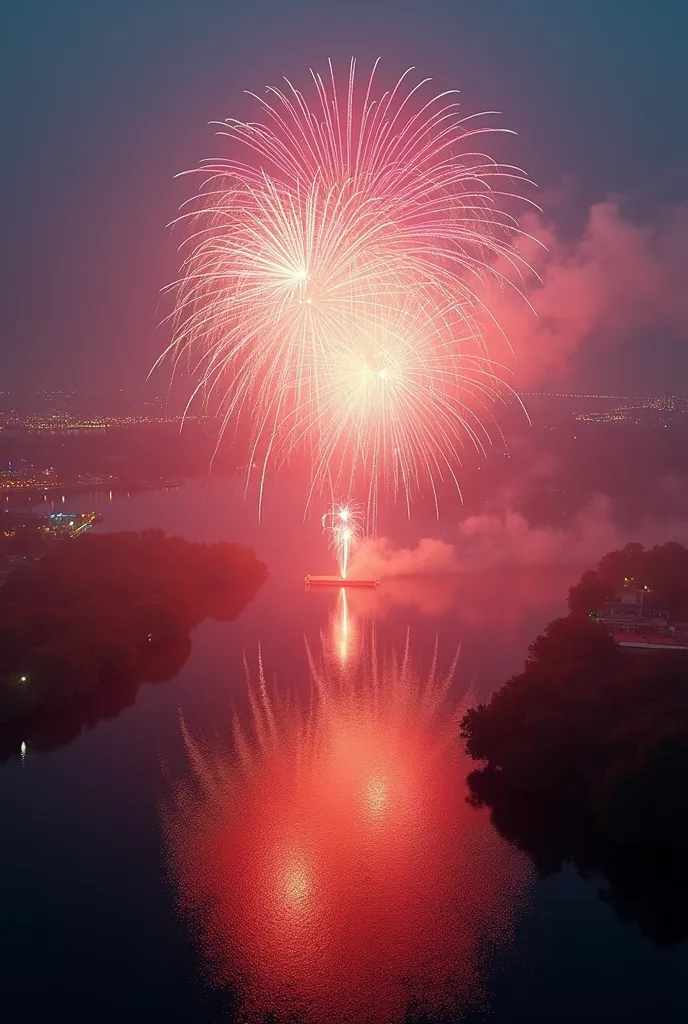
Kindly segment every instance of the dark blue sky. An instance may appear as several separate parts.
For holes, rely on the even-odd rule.
[[[0,32],[4,156],[0,167],[4,214],[1,275],[0,388],[76,388],[102,391],[139,383],[166,338],[155,331],[159,288],[175,273],[175,253],[164,228],[188,190],[173,174],[221,151],[206,122],[248,112],[242,89],[258,90],[285,74],[302,79],[308,65],[322,65],[328,56],[345,64],[353,53],[365,63],[380,54],[393,72],[414,64],[444,87],[460,87],[466,110],[503,110],[504,124],[520,132],[506,154],[546,188],[570,177],[576,182],[578,213],[610,193],[649,193],[665,201],[685,201],[688,143],[685,127],[687,8],[674,0],[579,0],[565,4],[551,0],[355,0],[345,3],[190,0],[129,0],[117,4],[96,0],[24,0],[5,7]],[[632,388],[650,354],[636,344],[618,387]],[[578,376],[595,377],[595,363],[588,355],[581,358]],[[613,364],[600,368],[600,384],[609,384]],[[683,348],[674,355],[680,370]]]

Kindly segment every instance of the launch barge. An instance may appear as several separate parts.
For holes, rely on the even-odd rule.
[[[359,579],[361,578],[343,578],[339,576],[331,575],[329,576],[325,575],[321,576],[308,574],[305,578],[306,587],[334,586],[339,587],[365,587],[369,588],[378,586],[380,582],[380,578]]]

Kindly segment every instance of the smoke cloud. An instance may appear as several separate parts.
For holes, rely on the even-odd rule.
[[[422,538],[414,548],[395,548],[388,538],[365,539],[353,554],[351,562],[351,575],[381,575],[399,577],[425,575],[437,575],[459,571],[461,567],[457,559],[454,546],[436,538]]]
[[[592,567],[605,552],[622,546],[630,540],[639,540],[648,545],[670,540],[688,541],[688,523],[674,520],[648,521],[630,535],[614,523],[611,500],[606,495],[595,495],[579,513],[570,527],[532,526],[524,516],[509,509],[499,513],[468,517],[458,524],[456,543],[451,544],[436,538],[423,538],[412,548],[396,548],[388,538],[366,539],[354,553],[351,565],[351,575],[378,576],[386,578],[447,574],[480,570],[525,566],[541,567],[562,565]]]
[[[572,353],[586,340],[598,337],[611,342],[631,332],[637,334],[650,327],[656,332],[669,331],[688,340],[688,278],[684,253],[688,247],[688,205],[674,206],[652,222],[636,222],[626,213],[626,205],[614,196],[591,207],[583,231],[574,240],[564,241],[556,228],[536,214],[523,218],[522,227],[547,248],[524,238],[520,245],[521,253],[542,281],[528,284],[526,290],[537,316],[518,295],[511,292],[490,296],[491,305],[517,355],[519,386],[530,386],[563,371]]]

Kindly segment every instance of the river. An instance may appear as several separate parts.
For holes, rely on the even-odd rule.
[[[85,723],[78,735],[49,749],[26,748],[0,765],[1,1017],[5,1021],[78,1022],[258,1020],[398,1024],[405,1020],[543,1022],[685,1020],[688,1013],[688,961],[685,942],[659,943],[631,906],[624,917],[599,874],[583,878],[570,863],[548,874],[536,871],[532,859],[497,833],[488,810],[467,803],[466,773],[471,770],[457,735],[462,709],[489,694],[522,666],[528,644],[549,620],[564,612],[567,589],[580,573],[577,567],[491,569],[452,576],[385,581],[377,592],[304,591],[304,573],[331,571],[317,521],[304,521],[288,486],[268,503],[260,523],[235,482],[219,480],[210,486],[190,481],[177,490],[71,501],[103,513],[102,530],[161,528],[195,540],[231,539],[252,545],[269,566],[270,578],[259,594],[234,623],[205,622],[194,632],[191,657],[171,682],[143,685],[133,702],[111,718]]]

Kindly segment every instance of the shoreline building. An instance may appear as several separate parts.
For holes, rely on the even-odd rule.
[[[676,624],[672,622],[668,611],[650,607],[647,601],[650,592],[648,586],[638,586],[633,579],[626,579],[622,589],[596,613],[597,621],[608,630],[617,644],[622,647],[641,649],[655,649],[688,650],[687,638]]]

